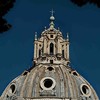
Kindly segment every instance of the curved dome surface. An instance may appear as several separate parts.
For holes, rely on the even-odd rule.
[[[54,28],[54,17],[51,17],[51,21],[50,26],[47,30],[45,27],[45,30],[41,33],[41,37],[39,39],[35,33],[34,50],[34,57],[33,61],[35,66],[28,70],[23,72],[20,76],[14,79],[7,87],[3,93],[0,99],[1,100],[99,100],[97,95],[95,91],[89,83],[78,73],[69,66],[70,61],[69,56],[69,37],[67,33],[67,39],[64,39],[62,34],[58,28],[58,30]]]
[[[62,98],[66,98],[66,100],[71,100],[69,99],[76,100],[74,99],[85,100],[99,100],[96,98],[98,98],[94,90],[88,82],[79,74],[74,70],[69,67],[70,66],[60,65],[40,65],[42,64],[36,66],[36,67],[29,71],[26,71],[21,75],[17,78],[12,81],[5,90],[2,96],[9,99],[9,98],[13,97],[13,98],[15,97],[19,100],[18,98],[22,98],[26,100],[33,100],[37,98],[57,98],[61,99]],[[10,99],[12,100],[14,99]]]

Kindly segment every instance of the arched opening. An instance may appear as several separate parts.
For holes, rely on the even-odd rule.
[[[52,43],[50,43],[50,55],[53,55],[54,53],[54,44]]]
[[[64,50],[62,50],[62,58],[64,58]]]
[[[41,55],[41,50],[39,48],[39,58]]]

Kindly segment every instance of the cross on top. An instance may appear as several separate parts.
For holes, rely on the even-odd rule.
[[[52,10],[51,12],[50,10],[52,17],[55,12],[52,8]]]

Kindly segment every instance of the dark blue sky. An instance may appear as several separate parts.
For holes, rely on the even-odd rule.
[[[37,0],[16,0],[15,6],[10,11],[5,17],[8,21],[10,23],[13,25],[12,29],[7,32],[3,33],[5,34],[0,34],[0,69],[1,67],[0,74],[0,95],[1,95],[3,91],[12,79],[13,79],[19,75],[26,69],[27,69],[32,65],[33,49],[34,34],[37,30],[39,36],[41,35],[40,34],[44,29],[45,26],[49,27],[49,23],[50,11],[53,8],[55,11],[55,26],[56,28],[60,27],[61,33],[62,31],[65,39],[66,37],[66,33],[69,32],[70,34],[70,55],[71,63],[72,67],[78,71],[83,77],[87,79],[94,88],[99,96],[100,98],[100,45],[100,9],[93,5],[88,5],[88,4],[80,8],[75,5],[68,0],[41,0],[43,1]]]

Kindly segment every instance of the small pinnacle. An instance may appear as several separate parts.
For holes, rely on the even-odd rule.
[[[69,33],[67,31],[67,41],[69,41]]]
[[[35,40],[37,40],[37,32],[35,32]]]
[[[46,31],[46,27],[45,25],[45,29]]]

